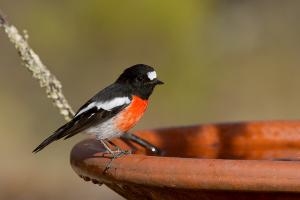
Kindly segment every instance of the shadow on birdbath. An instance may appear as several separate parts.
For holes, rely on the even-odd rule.
[[[215,199],[219,200],[228,199],[300,199],[300,121],[266,121],[264,122],[248,122],[200,125],[185,127],[165,128],[146,131],[137,131],[135,134],[160,148],[163,152],[161,156],[154,155],[137,144],[117,139],[113,141],[123,149],[134,149],[134,154],[129,155],[113,160],[110,169],[103,171],[111,159],[104,154],[105,149],[99,142],[92,138],[83,141],[75,145],[71,153],[71,165],[75,172],[84,179],[100,185],[103,183],[127,199],[155,199],[159,200],[170,199]]]

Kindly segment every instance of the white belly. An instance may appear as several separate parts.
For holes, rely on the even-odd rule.
[[[115,117],[112,118],[106,121],[92,127],[88,128],[85,132],[89,134],[96,135],[96,138],[99,139],[111,139],[117,137],[118,137],[123,133],[116,129],[115,124]]]

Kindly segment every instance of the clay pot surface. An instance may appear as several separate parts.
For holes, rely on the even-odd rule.
[[[162,156],[154,156],[138,145],[118,139],[113,141],[123,149],[134,149],[134,154],[123,156],[112,161],[109,169],[105,169],[111,160],[109,155],[104,152],[104,148],[99,141],[92,138],[83,141],[75,145],[71,153],[71,166],[80,177],[98,184],[104,184],[128,199],[155,199],[159,200],[170,199],[212,199],[217,200],[230,199],[300,199],[300,121],[267,121],[263,122],[246,122],[200,125],[185,127],[166,128],[144,131],[137,131],[135,134],[164,150]]]

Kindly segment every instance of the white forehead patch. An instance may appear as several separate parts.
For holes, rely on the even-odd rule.
[[[157,78],[157,75],[155,71],[150,71],[152,72],[148,72],[147,75],[150,80],[155,80],[153,79]]]

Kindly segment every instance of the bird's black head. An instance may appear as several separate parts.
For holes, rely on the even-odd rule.
[[[137,64],[124,70],[124,71],[117,80],[116,83],[123,84],[127,85],[130,89],[133,95],[136,95],[144,99],[148,99],[156,85],[163,84],[163,82],[157,79],[157,75],[154,69],[154,68],[144,64]]]

